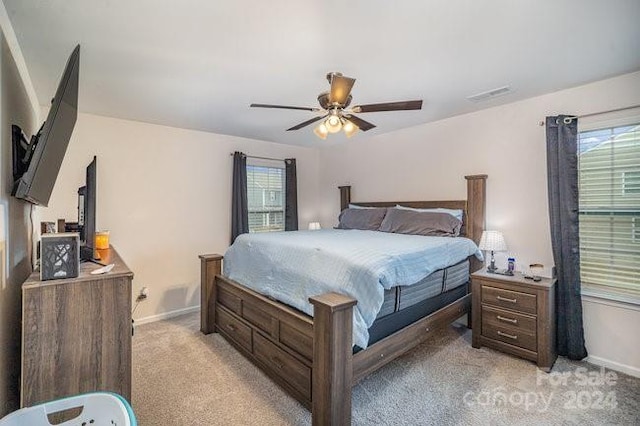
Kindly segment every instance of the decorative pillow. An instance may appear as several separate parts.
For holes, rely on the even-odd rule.
[[[337,229],[348,229],[371,230],[377,231],[379,228],[385,216],[387,209],[385,208],[369,208],[365,209],[347,208],[340,213]]]
[[[387,213],[379,229],[379,231],[406,234],[433,236],[450,236],[454,237],[459,235],[462,224],[462,222],[448,213],[438,212],[424,212],[402,209],[390,208]]]
[[[398,209],[415,211],[422,212],[434,212],[447,213],[453,216],[462,222],[463,214],[463,210],[461,209],[434,208],[414,208],[400,205],[396,205],[395,208]]]

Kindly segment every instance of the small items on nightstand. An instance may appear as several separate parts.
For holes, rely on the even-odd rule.
[[[523,272],[523,278],[532,280],[535,282],[540,282],[541,280],[541,274],[545,265],[539,263],[529,264],[529,268],[528,272]]]
[[[480,250],[491,251],[491,263],[487,268],[487,272],[492,273],[499,273],[495,265],[495,261],[494,254],[495,251],[506,251],[507,249],[506,243],[503,235],[500,231],[488,230],[487,231],[483,231],[479,245]],[[512,274],[504,273],[502,274],[509,275],[514,275]]]

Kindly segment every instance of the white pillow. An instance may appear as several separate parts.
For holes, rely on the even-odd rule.
[[[422,212],[432,212],[447,213],[451,215],[461,221],[463,220],[463,210],[461,209],[434,208],[413,208],[400,205],[395,206],[396,209],[407,210]]]
[[[380,208],[380,207],[362,206],[354,204],[350,204],[349,203],[348,208],[355,209],[371,209]]]

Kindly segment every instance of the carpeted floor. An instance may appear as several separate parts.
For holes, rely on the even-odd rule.
[[[527,425],[531,424],[640,425],[640,379],[596,367],[586,363],[558,359],[551,374],[541,373],[532,363],[485,348],[478,350],[471,347],[471,331],[451,326],[414,350],[364,379],[353,390],[353,425]],[[168,320],[139,326],[133,339],[133,406],[140,425],[310,425],[311,414],[272,382],[217,334],[205,336],[199,332],[199,318],[196,313]]]

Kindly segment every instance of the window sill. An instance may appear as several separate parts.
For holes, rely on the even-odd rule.
[[[635,298],[632,296],[613,294],[587,288],[583,288],[581,292],[582,300],[585,302],[601,304],[623,309],[638,311],[640,311],[640,299]]]

